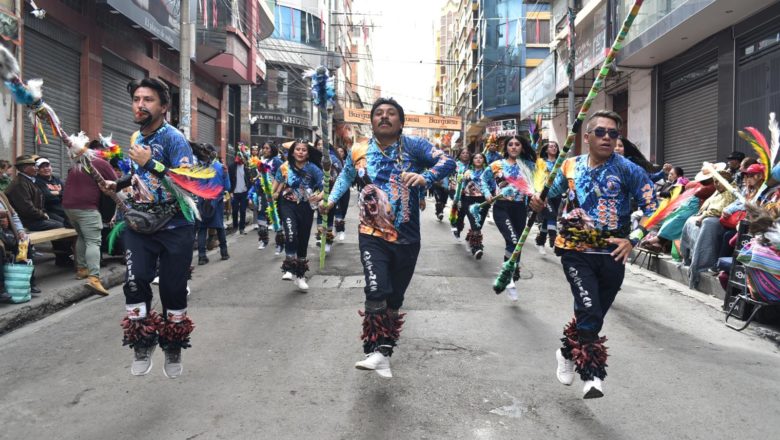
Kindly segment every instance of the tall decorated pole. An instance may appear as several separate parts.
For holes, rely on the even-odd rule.
[[[329,139],[328,108],[328,104],[333,104],[335,100],[335,92],[332,78],[329,77],[327,67],[321,66],[307,76],[311,77],[312,98],[314,103],[319,109],[320,127],[322,134],[323,146],[321,166],[324,174],[323,181],[323,197],[326,201],[330,192],[331,169],[332,166],[329,149]],[[324,270],[326,251],[325,253],[327,238],[327,226],[328,214],[322,214],[323,233],[321,233],[320,248],[319,268]]]
[[[603,87],[603,83],[610,71],[610,67],[615,60],[618,53],[622,48],[626,36],[644,0],[634,0],[633,4],[607,56],[604,60],[597,76],[577,116],[572,125],[564,145],[547,179],[540,195],[541,200],[545,200],[550,188],[558,174],[563,163],[577,136],[594,100]],[[493,289],[498,294],[502,293],[508,284],[520,258],[523,246],[530,232],[531,226],[535,223],[537,214],[532,212],[523,231],[510,259],[504,263],[498,276],[494,282]]]

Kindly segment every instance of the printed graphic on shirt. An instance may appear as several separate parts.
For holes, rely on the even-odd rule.
[[[487,170],[482,175],[482,190],[483,194],[493,194],[496,188],[502,188],[508,183],[507,179],[516,179],[520,178],[525,179],[534,171],[535,164],[531,162],[522,162],[519,160],[514,163],[510,163],[505,159],[491,163]],[[525,195],[517,192],[508,200],[520,202],[525,201]],[[520,164],[521,163],[529,169],[524,173]]]
[[[630,224],[631,198],[635,199],[646,216],[652,214],[656,206],[652,184],[645,171],[619,155],[613,155],[605,164],[593,169],[588,166],[588,155],[584,155],[565,160],[548,197],[554,197],[563,193],[559,216],[558,236],[555,244],[558,248],[583,252],[600,253],[608,252],[614,247],[605,240],[611,237],[626,238],[630,232]]]
[[[156,131],[148,136],[137,134],[133,136],[134,144],[151,149],[152,155],[151,159],[156,161],[169,168],[190,167],[194,161],[191,148],[181,132],[166,122]],[[160,178],[135,164],[133,164],[134,172],[148,191],[133,191],[133,199],[139,203],[167,203],[175,201],[175,197],[165,186]]]
[[[481,188],[481,182],[482,176],[485,171],[485,167],[481,169],[471,169],[466,171],[463,176],[463,195],[469,197],[478,197],[483,196]]]
[[[310,162],[306,162],[302,169],[298,169],[287,162],[282,163],[276,172],[275,180],[285,183],[285,187],[281,194],[284,199],[296,203],[307,201],[311,194],[322,189],[323,173],[319,168]]]
[[[360,222],[359,233],[380,237],[391,242],[399,241],[408,243],[419,242],[419,202],[420,192],[418,188],[411,189],[403,184],[401,176],[404,172],[421,174],[425,178],[427,186],[455,170],[455,163],[442,151],[421,138],[402,136],[400,141],[381,150],[373,139],[367,144],[355,144],[330,197],[330,201],[338,200],[349,188],[349,184],[357,177],[365,186],[359,195]]]

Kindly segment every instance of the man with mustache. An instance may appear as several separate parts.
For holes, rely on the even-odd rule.
[[[366,283],[365,291],[365,311],[360,313],[363,318],[363,347],[366,358],[354,364],[357,369],[374,370],[383,378],[392,378],[389,360],[400,334],[404,314],[400,313],[405,293],[413,275],[420,247],[419,200],[421,187],[427,187],[455,171],[455,161],[423,138],[403,135],[404,110],[393,98],[381,98],[374,102],[370,113],[373,136],[367,144],[355,144],[327,201],[322,201],[321,210],[328,212],[357,178],[365,184],[359,198],[360,217],[359,234],[359,245]]]
[[[558,220],[559,232],[555,242],[555,251],[559,256],[574,298],[574,318],[564,329],[561,348],[556,351],[558,381],[565,385],[572,385],[576,371],[584,382],[583,397],[587,399],[603,397],[602,382],[606,376],[607,356],[606,337],[599,337],[605,316],[622,285],[626,263],[631,251],[643,234],[640,229],[631,233],[631,198],[635,199],[646,216],[652,215],[656,206],[653,185],[645,171],[633,162],[614,152],[622,121],[621,117],[612,111],[602,110],[594,113],[588,120],[584,140],[589,152],[566,160],[548,193],[547,198],[563,196]],[[531,199],[530,207],[538,213],[544,209],[544,203],[537,194]]]
[[[117,191],[133,184],[135,190],[129,203],[133,209],[144,212],[161,219],[171,216],[165,225],[153,233],[138,232],[129,227],[124,232],[127,273],[124,289],[127,315],[121,324],[124,329],[124,344],[134,349],[134,360],[131,366],[131,375],[142,376],[148,374],[152,367],[152,355],[158,342],[165,354],[164,374],[171,379],[182,375],[181,349],[190,347],[190,333],[194,327],[187,313],[187,283],[192,256],[192,247],[194,239],[194,224],[186,219],[165,177],[170,168],[191,167],[194,161],[193,153],[189,143],[182,133],[165,120],[170,104],[170,96],[168,86],[159,79],[145,78],[128,84],[127,89],[132,99],[133,120],[141,129],[133,135],[129,155],[134,163],[131,172],[115,182],[107,182],[104,190]],[[153,296],[151,284],[159,262],[159,291],[164,315],[158,315],[151,307]]]

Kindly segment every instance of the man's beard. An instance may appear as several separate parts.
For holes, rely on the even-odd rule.
[[[135,120],[134,122],[140,126],[142,128],[146,127],[147,126],[151,123],[153,118],[152,117],[151,113],[147,110],[142,108],[143,109],[139,109],[139,112],[143,113],[147,116],[146,117],[140,120]]]

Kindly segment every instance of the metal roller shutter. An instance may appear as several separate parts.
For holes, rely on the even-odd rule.
[[[198,108],[197,112],[198,120],[198,126],[197,141],[199,142],[212,144],[219,149],[219,144],[216,140],[218,131],[217,124],[217,120],[218,110],[201,101],[198,101]]]
[[[80,131],[80,53],[77,49],[79,39],[50,23],[42,23],[42,20],[31,20],[37,29],[25,28],[23,54],[23,75],[24,79],[43,78],[43,98],[56,112],[65,131],[71,134]],[[29,118],[24,117],[24,154],[37,154],[47,157],[51,162],[54,174],[64,178],[69,166],[66,152],[59,139],[52,136],[48,125],[45,133],[50,144],[37,145],[34,140],[34,135]]]
[[[717,161],[717,82],[710,83],[687,91],[665,100],[664,105],[664,162],[683,168],[687,176],[692,176],[700,170],[703,161]]]
[[[113,140],[124,148],[128,147],[132,133],[138,130],[138,125],[133,122],[131,99],[127,91],[127,84],[134,79],[139,79],[145,76],[144,71],[109,53],[104,52],[103,57],[102,82],[103,108],[103,119],[102,134],[106,136],[113,133]]]

